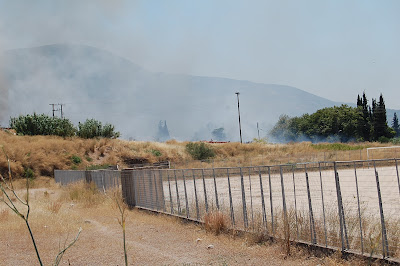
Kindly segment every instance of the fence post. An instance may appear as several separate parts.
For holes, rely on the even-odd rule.
[[[228,167],[227,169],[228,186],[229,192],[230,209],[230,210],[232,225],[235,226],[234,210],[233,208],[232,195],[230,182],[229,169]]]
[[[398,164],[397,159],[395,159],[396,167],[397,180],[398,182],[399,194],[400,196],[400,182],[399,177]]]
[[[244,227],[247,228],[248,226],[247,211],[246,204],[246,200],[244,186],[244,181],[243,176],[242,169],[241,167],[239,168],[240,170],[241,183],[242,201],[243,213]]]
[[[215,197],[217,209],[219,210],[219,204],[218,197],[217,186],[216,181],[215,168],[213,168],[213,177],[214,179]]]
[[[295,176],[295,168],[293,163],[292,165],[292,174],[293,180],[294,196],[295,211],[295,215],[296,227],[297,239],[299,239],[298,221],[297,210],[297,204],[296,193]]]
[[[360,235],[361,251],[362,255],[364,252],[363,239],[362,222],[361,214],[360,203],[359,195],[358,182],[357,172],[356,167],[356,163],[354,162],[353,161],[354,165],[354,171],[355,175],[356,189],[357,198],[358,210],[359,221]]]
[[[152,209],[154,209],[154,204],[155,206],[154,202],[153,189],[152,171],[150,170],[146,170],[146,176],[148,180],[150,196],[150,206],[145,206]]]
[[[334,164],[334,168],[335,180],[337,196],[338,206],[338,210],[340,226],[340,234],[342,246],[342,252],[346,250],[347,245],[347,249],[349,247],[347,235],[347,230],[345,224],[344,210],[343,209],[342,199],[340,187],[339,175],[337,171],[337,165],[335,161]],[[345,238],[347,244],[345,247]]]
[[[309,212],[310,228],[311,242],[312,244],[316,244],[316,236],[314,218],[312,206],[311,196],[309,184],[309,179],[307,169],[307,165],[305,165],[305,169],[306,183],[307,192],[309,208]]]
[[[382,252],[383,258],[388,257],[389,255],[388,245],[387,234],[385,223],[384,216],[382,201],[380,188],[379,177],[378,173],[376,169],[376,164],[374,160],[374,166],[376,181],[378,195],[380,214],[381,222],[382,242]]]
[[[162,195],[161,196],[163,208],[163,212],[166,212],[165,198],[164,191],[163,179],[162,175],[162,171],[161,169],[159,170],[159,174],[160,186]]]
[[[171,214],[173,214],[173,204],[172,195],[170,181],[169,172],[167,169],[167,174],[168,184],[169,190],[170,204]]]
[[[182,170],[182,174],[184,187],[185,198],[186,210],[186,218],[189,218],[189,211],[188,200],[186,186],[186,182],[185,177],[184,170]]]
[[[176,186],[177,202],[178,210],[178,214],[181,214],[180,200],[179,195],[178,185],[177,182],[176,169],[174,169],[175,184]]]
[[[248,168],[249,172],[249,181],[250,197],[251,208],[252,222],[252,227],[254,231],[254,221],[253,206],[252,188],[251,183],[251,167]]]
[[[105,175],[105,171],[101,171],[101,175],[102,185],[103,191],[105,194],[105,177],[104,179]]]
[[[266,217],[265,202],[263,189],[262,176],[261,171],[261,167],[258,167],[259,173],[260,191],[261,195],[262,209],[262,214],[263,224],[268,234],[267,221]]]
[[[272,190],[271,181],[270,166],[268,166],[268,170],[269,184],[270,203],[271,213],[271,222],[272,232],[272,236],[274,236],[275,231],[274,224],[274,220],[273,207],[273,203]]]
[[[148,197],[145,195],[147,195],[146,190],[146,185],[145,170],[140,170],[142,185],[143,189],[142,192],[142,198],[141,196],[142,202],[142,207],[148,207],[146,206],[148,203]]]
[[[205,205],[206,213],[208,213],[208,206],[207,193],[205,180],[204,173],[204,169],[200,169],[202,170],[202,175],[203,183],[204,191]]]
[[[323,188],[322,175],[321,168],[321,164],[320,162],[318,163],[319,165],[320,183],[321,191],[322,206],[323,210],[323,215],[324,229],[325,243],[325,247],[327,247],[327,234],[326,221],[325,214],[324,197]]]
[[[280,167],[281,187],[283,208],[284,214],[284,226],[285,240],[289,240],[290,234],[290,229],[288,221],[288,217],[286,203],[285,193],[284,182],[283,177],[282,166],[280,166]]]
[[[198,202],[197,189],[196,184],[195,171],[196,170],[192,169],[193,177],[194,190],[195,196],[196,212],[196,217],[198,221],[200,220],[199,213],[199,207]]]
[[[156,207],[157,212],[159,209],[160,203],[159,205],[158,189],[156,179],[155,172],[154,174],[153,170],[150,171],[153,172],[154,186],[155,192],[155,196],[156,202],[155,200]]]

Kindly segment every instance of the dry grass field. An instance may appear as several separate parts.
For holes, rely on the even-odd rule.
[[[315,145],[308,142],[284,144],[253,143],[245,144],[235,143],[209,144],[215,150],[216,156],[212,161],[206,162],[194,161],[185,149],[186,142],[179,142],[172,140],[165,143],[153,142],[129,141],[114,139],[98,139],[64,138],[53,136],[18,136],[8,132],[0,130],[0,146],[3,146],[11,161],[11,169],[15,177],[22,177],[27,175],[27,170],[31,169],[36,177],[47,176],[52,177],[55,169],[84,169],[89,166],[100,165],[113,165],[118,164],[122,167],[137,163],[151,163],[169,160],[173,168],[220,167],[246,165],[260,165],[295,162],[333,160],[351,160],[366,159],[366,147],[389,146],[392,144],[371,143],[351,144],[319,144]],[[7,163],[4,156],[0,156],[0,173],[7,174]],[[394,151],[388,150],[391,154],[383,154],[383,157],[390,158],[396,157]]]
[[[292,247],[291,256],[286,255],[282,243],[262,243],[255,237],[240,237],[229,234],[214,234],[202,226],[184,222],[173,217],[169,217],[136,210],[129,210],[126,223],[128,255],[129,265],[361,265],[365,262],[357,260],[344,261],[339,258],[338,254],[326,257],[317,257],[300,248]],[[112,192],[105,195],[81,184],[60,188],[51,179],[40,178],[30,190],[31,208],[30,222],[44,265],[52,264],[57,253],[64,245],[75,237],[80,226],[83,230],[76,244],[69,249],[63,258],[62,265],[124,265],[123,255],[122,230],[117,221],[119,213],[111,196]],[[33,265],[37,264],[35,253],[24,222],[2,204],[0,208],[0,265]],[[21,196],[26,193],[23,182],[17,181],[17,191]]]
[[[354,156],[364,156],[365,147],[384,146],[378,143],[350,144],[336,147],[329,144],[315,145],[310,143],[276,144],[254,143],[242,145],[238,143],[211,144],[217,154],[212,163],[193,161],[185,149],[186,142],[169,141],[165,143],[128,141],[103,139],[85,140],[78,138],[63,138],[51,136],[18,136],[0,130],[0,144],[10,159],[11,172],[16,179],[14,183],[18,193],[22,197],[26,197],[25,180],[17,178],[30,176],[30,194],[31,212],[29,220],[41,255],[45,265],[53,264],[57,252],[74,238],[79,228],[83,230],[76,244],[69,249],[63,258],[62,265],[124,265],[122,234],[122,229],[118,222],[119,212],[110,192],[106,195],[82,184],[62,188],[55,184],[52,177],[54,169],[84,169],[88,166],[106,164],[118,164],[123,167],[133,163],[150,163],[169,159],[176,168],[190,167],[233,166],[240,164],[265,164],[287,160],[292,162],[308,160],[312,158],[341,159],[350,159],[354,151]],[[290,256],[285,252],[285,243],[265,243],[260,236],[239,237],[229,233],[214,235],[215,228],[187,223],[172,217],[152,214],[136,210],[129,210],[126,222],[126,234],[129,263],[137,265],[315,265],[362,265],[366,262],[356,260],[344,261],[337,255],[318,258],[304,250],[293,246]],[[0,202],[0,265],[33,265],[37,263],[35,252],[24,221]],[[0,174],[7,176],[8,166],[4,155],[0,155]],[[344,149],[343,158],[341,153],[336,153],[334,158],[330,152]],[[17,200],[13,197],[13,202],[18,205]]]

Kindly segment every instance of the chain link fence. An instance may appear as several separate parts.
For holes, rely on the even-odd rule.
[[[231,227],[252,232],[266,234],[271,237],[306,243],[371,256],[390,258],[396,261],[400,260],[400,189],[398,159],[347,161],[304,163],[267,166],[188,169],[169,169],[123,170],[121,175],[122,193],[128,205],[184,217],[196,221],[203,222],[206,215],[217,211],[223,213]]]
[[[121,184],[121,171],[115,170],[54,170],[54,175],[56,183],[59,183],[64,186],[69,184],[74,183],[81,181],[88,183],[94,183],[98,189],[104,191],[113,188],[119,188]]]

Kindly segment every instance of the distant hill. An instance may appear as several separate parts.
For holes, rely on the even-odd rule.
[[[106,122],[113,123],[125,139],[153,140],[157,133],[159,121],[167,121],[171,137],[184,140],[210,139],[212,129],[224,127],[227,138],[234,141],[238,140],[237,102],[235,92],[239,91],[243,135],[245,140],[250,140],[256,136],[256,123],[259,122],[264,132],[276,122],[281,114],[293,116],[314,112],[318,109],[340,104],[293,87],[281,85],[267,84],[213,77],[204,77],[150,72],[128,60],[114,55],[106,51],[84,45],[54,44],[34,48],[10,50],[4,53],[0,58],[3,76],[3,84],[8,90],[8,106],[3,111],[2,125],[6,125],[10,116],[34,112],[51,114],[50,103],[63,103],[63,113],[75,123],[86,118],[93,118]],[[388,116],[391,120],[393,112],[388,111]]]

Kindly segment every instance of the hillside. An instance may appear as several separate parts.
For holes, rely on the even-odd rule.
[[[168,141],[164,143],[156,142],[128,141],[116,139],[82,139],[77,137],[69,138],[64,138],[53,136],[18,136],[6,131],[0,130],[0,145],[9,157],[12,172],[15,177],[24,177],[31,169],[36,177],[43,176],[53,176],[54,169],[84,169],[101,165],[105,166],[118,164],[122,168],[131,166],[135,164],[149,164],[162,161],[171,161],[171,168],[228,167],[259,165],[270,165],[282,163],[312,161],[337,160],[352,160],[367,159],[365,147],[388,146],[393,144],[370,143],[352,144],[313,144],[309,142],[285,144],[274,144],[258,143],[242,144],[238,143],[208,144],[215,152],[216,156],[207,162],[194,161],[190,154],[185,149],[187,142]],[[7,163],[5,155],[0,150],[0,173],[7,177]],[[385,151],[384,158],[393,158],[395,154],[389,154]],[[395,149],[389,152],[396,153]]]
[[[2,86],[8,89],[3,93],[8,96],[7,106],[2,108],[0,119],[0,125],[7,126],[9,117],[33,112],[51,114],[51,103],[64,103],[64,115],[72,120],[75,124],[87,118],[93,118],[114,124],[124,139],[154,140],[159,120],[167,120],[171,137],[181,140],[191,140],[210,139],[212,130],[224,126],[228,140],[238,141],[237,108],[236,91],[240,91],[241,116],[244,140],[252,140],[257,134],[256,125],[259,121],[263,136],[282,114],[293,116],[312,112],[324,107],[340,104],[289,86],[270,84],[264,84],[214,77],[204,77],[150,72],[130,61],[94,47],[66,44],[56,44],[33,48],[10,50],[4,53],[0,59],[4,81]]]

